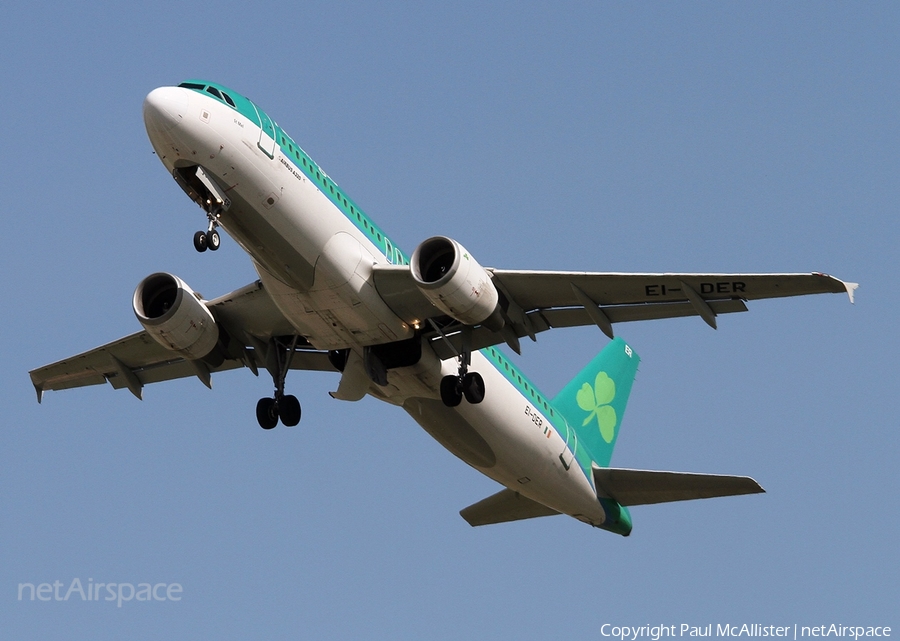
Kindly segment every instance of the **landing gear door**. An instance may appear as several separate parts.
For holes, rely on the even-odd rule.
[[[254,104],[253,105],[260,122],[260,130],[258,144],[259,149],[265,153],[270,159],[274,159],[276,144],[276,135],[274,122],[261,110]]]

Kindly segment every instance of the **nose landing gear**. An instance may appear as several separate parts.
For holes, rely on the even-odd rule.
[[[220,235],[216,229],[217,225],[217,217],[210,214],[208,230],[205,232],[199,231],[194,234],[193,241],[194,246],[197,251],[202,253],[208,249],[211,251],[215,251],[220,247],[221,241]]]

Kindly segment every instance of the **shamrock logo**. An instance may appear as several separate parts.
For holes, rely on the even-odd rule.
[[[586,382],[576,394],[577,405],[583,410],[589,412],[582,425],[586,426],[596,417],[601,435],[607,443],[611,443],[614,437],[617,419],[616,410],[609,405],[615,397],[615,383],[605,372],[601,372],[596,375],[593,388]]]

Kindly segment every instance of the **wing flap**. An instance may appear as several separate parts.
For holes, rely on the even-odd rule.
[[[748,494],[761,493],[766,491],[751,477],[722,475],[594,467],[592,471],[598,498],[612,499],[624,506],[630,506]]]
[[[602,308],[612,323],[617,323],[694,316],[698,315],[697,309],[689,303],[667,303],[654,305],[627,305]],[[528,316],[534,333],[539,333],[555,328],[586,326],[594,325],[595,321],[584,307],[573,308],[549,309],[529,312]],[[435,353],[443,360],[455,357],[462,348],[462,335],[458,332],[447,332],[444,337],[437,335],[428,335]],[[471,333],[471,349],[479,349],[503,343],[505,339],[502,333],[493,331],[484,326],[478,326]],[[722,301],[712,301],[708,304],[716,314],[743,312],[747,311],[747,305],[741,300],[726,300]],[[519,339],[528,335],[524,325],[515,325],[513,329]]]
[[[473,527],[483,525],[507,522],[560,514],[560,513],[520,494],[507,488],[460,511],[460,515]]]

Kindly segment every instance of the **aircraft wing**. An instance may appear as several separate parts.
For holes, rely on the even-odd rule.
[[[504,342],[518,352],[518,339],[527,336],[535,340],[536,334],[554,327],[569,327],[595,324],[611,338],[614,323],[691,316],[699,316],[714,329],[719,314],[747,311],[745,301],[761,299],[824,293],[847,293],[851,301],[858,286],[821,273],[797,274],[684,274],[670,273],[650,274],[529,271],[487,269],[501,297],[509,323],[502,331],[493,331],[481,325],[471,331],[471,348],[477,349]],[[406,322],[420,324],[429,319],[440,320],[442,313],[418,290],[408,266],[376,266],[374,273],[376,287],[384,300]],[[431,339],[440,358],[450,358],[460,351],[462,339],[459,326],[444,318],[444,327],[436,323]]]
[[[265,365],[265,351],[273,337],[290,336],[296,333],[274,304],[259,282],[257,282],[206,303],[220,326],[220,337],[225,336],[220,354],[223,358],[212,360],[189,360],[157,343],[146,331],[141,331],[88,351],[31,371],[30,376],[40,401],[44,391],[110,383],[116,389],[127,388],[140,399],[143,385],[178,378],[197,376],[206,386],[211,386],[211,373],[247,366],[255,372]],[[291,361],[291,369],[335,371],[328,359],[327,353],[301,347],[295,348]]]

